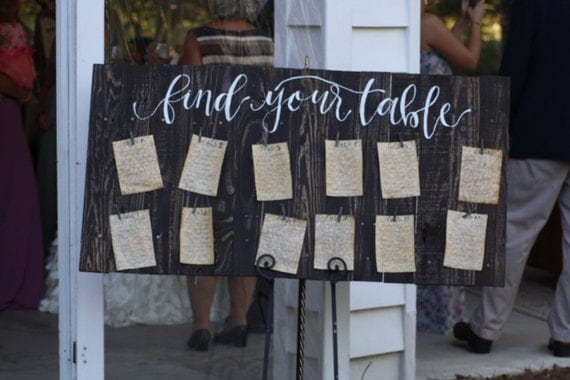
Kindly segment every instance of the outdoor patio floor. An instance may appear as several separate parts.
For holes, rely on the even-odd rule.
[[[208,353],[198,353],[187,350],[185,344],[190,329],[189,325],[161,326],[150,326],[139,325],[120,328],[105,327],[106,348],[105,369],[106,379],[193,379],[197,380],[262,379],[264,339],[264,334],[250,334],[248,345],[245,349],[220,346],[214,346]],[[555,364],[562,366],[570,366],[570,359],[556,358],[547,350],[548,330],[543,317],[532,316],[528,312],[515,311],[506,326],[502,338],[494,344],[492,353],[485,355],[477,355],[469,353],[449,336],[421,333],[417,335],[416,380],[439,380],[454,379],[456,374],[490,376],[499,374],[521,372],[527,368],[548,368]],[[0,315],[0,380],[58,379],[57,315],[33,311],[2,311]],[[552,293],[550,285],[539,279],[529,287],[545,291]],[[478,296],[477,291],[467,291],[467,310],[477,302]],[[533,291],[523,297],[529,298],[536,297],[545,298],[544,292]]]

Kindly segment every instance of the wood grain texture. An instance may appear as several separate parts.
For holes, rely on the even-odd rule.
[[[281,69],[255,67],[95,65],[94,69],[80,266],[82,272],[115,272],[108,215],[144,209],[150,210],[157,266],[127,272],[165,274],[212,274],[226,276],[257,275],[255,259],[263,215],[269,213],[306,219],[308,223],[297,275],[269,272],[273,276],[325,280],[349,280],[428,284],[502,285],[504,276],[506,165],[503,161],[499,205],[467,204],[458,200],[461,146],[481,146],[503,150],[507,157],[508,80],[498,77],[464,77],[379,73]],[[131,133],[135,136],[154,135],[164,189],[126,196],[121,196],[112,150],[112,141],[128,139]],[[483,270],[477,272],[446,268],[442,266],[445,243],[445,217],[448,209],[489,215]],[[374,249],[374,223],[377,214],[416,214],[415,246],[417,271],[413,273],[377,273]],[[227,90],[237,75],[246,74],[247,83],[232,100],[251,97],[229,122],[222,111],[205,115],[204,110],[186,110],[181,101],[171,104],[175,117],[173,124],[167,124],[160,111],[148,118],[137,118],[133,111],[134,101],[140,114],[149,114],[161,102],[172,80],[179,74],[187,74],[191,82],[187,90],[212,89],[214,96]],[[354,271],[337,273],[313,269],[314,242],[314,220],[317,213],[354,215],[356,219]],[[419,157],[421,197],[382,200],[377,148],[377,142],[395,142],[415,139]],[[180,190],[178,184],[192,133],[229,141],[216,198]],[[262,143],[287,142],[290,149],[294,199],[290,200],[261,202],[256,201],[251,145]],[[364,166],[364,197],[326,197],[324,140],[362,139]],[[184,265],[179,262],[179,231],[182,207],[212,206],[214,211],[215,266]],[[306,94],[327,94],[330,113],[320,104],[290,101],[297,111],[282,110],[278,127],[273,133],[266,133],[262,127],[263,118],[271,107],[253,113],[248,104],[258,107],[278,83],[287,95],[299,90]],[[472,109],[454,129],[439,125],[428,139],[421,123],[435,124],[444,103],[449,103],[447,120],[453,122],[465,108]],[[371,115],[387,97],[395,106],[393,115],[378,116],[365,126],[360,120],[359,110]],[[370,93],[364,107],[360,108],[362,92],[372,78],[372,88],[386,91]],[[353,112],[342,122],[335,115],[335,90],[341,100],[340,113]],[[420,124],[413,127],[413,116],[401,117],[398,112],[405,108],[418,111],[416,115]],[[439,94],[427,107],[424,102],[438,89]],[[275,113],[270,113],[270,124]]]

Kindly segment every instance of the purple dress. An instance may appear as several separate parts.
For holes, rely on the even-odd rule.
[[[0,310],[11,309],[37,308],[44,292],[44,268],[38,193],[30,154],[23,125],[20,104],[11,98],[4,97],[0,102]]]

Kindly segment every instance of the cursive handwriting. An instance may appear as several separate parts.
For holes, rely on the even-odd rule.
[[[374,87],[375,79],[370,77],[362,90],[353,89],[315,75],[303,75],[286,78],[264,93],[262,99],[252,99],[246,92],[249,77],[242,72],[234,78],[226,90],[201,88],[193,89],[190,75],[184,74],[177,75],[170,83],[164,95],[150,111],[143,113],[144,107],[133,101],[132,108],[134,116],[140,120],[146,120],[160,113],[165,123],[169,125],[174,124],[179,102],[184,110],[198,110],[208,117],[220,112],[227,122],[232,122],[240,112],[257,112],[264,113],[261,124],[265,131],[272,133],[278,130],[284,111],[292,113],[297,112],[307,103],[314,105],[321,115],[331,114],[338,122],[346,122],[353,114],[362,126],[368,126],[378,118],[387,117],[391,126],[403,126],[421,130],[425,139],[431,139],[439,127],[456,128],[464,117],[473,110],[469,108],[460,111],[458,117],[451,113],[452,109],[451,102],[440,102],[442,92],[439,86],[430,86],[424,99],[419,98],[417,86],[413,83],[408,85],[398,94],[389,96],[384,89]],[[309,81],[313,81],[322,85],[317,89],[308,90],[303,86],[295,84]],[[348,104],[354,104],[352,97],[357,97],[358,109],[351,109]],[[439,101],[441,106],[435,108]]]

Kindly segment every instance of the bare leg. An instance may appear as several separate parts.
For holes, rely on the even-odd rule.
[[[247,313],[252,301],[256,285],[256,277],[230,277],[228,280],[228,287],[230,302],[230,313],[226,321],[225,329],[228,329],[237,326],[247,326]]]
[[[217,278],[208,276],[188,276],[187,281],[190,301],[193,317],[192,332],[201,329],[210,329],[210,313],[216,288]]]

